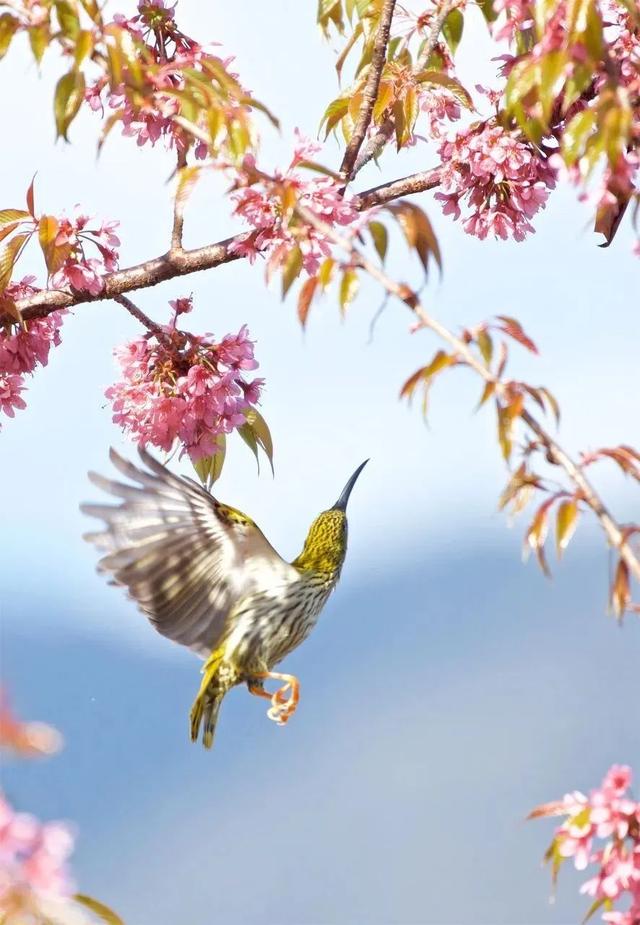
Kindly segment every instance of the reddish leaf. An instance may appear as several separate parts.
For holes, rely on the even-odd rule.
[[[313,276],[306,280],[302,286],[299,293],[297,310],[299,320],[303,328],[305,327],[308,315],[315,291],[318,284],[318,276]]]
[[[629,569],[625,561],[621,558],[618,562],[611,591],[611,605],[613,612],[620,622],[627,608],[631,601],[631,595]]]
[[[497,328],[518,342],[527,349],[534,353],[538,354],[538,349],[534,343],[525,333],[519,322],[515,319],[508,316],[500,315],[496,317],[503,323]]]
[[[26,193],[26,198],[27,208],[31,216],[35,218],[34,191],[35,173]]]
[[[541,568],[545,575],[549,577],[550,573],[544,552],[544,547],[548,531],[548,516],[550,507],[557,499],[557,495],[553,495],[542,503],[537,510],[525,536],[525,555],[530,550],[535,552]]]

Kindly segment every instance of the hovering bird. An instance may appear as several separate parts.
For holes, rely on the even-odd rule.
[[[97,570],[111,574],[111,583],[125,587],[155,628],[166,637],[193,650],[205,660],[202,682],[191,711],[191,740],[197,741],[202,724],[204,747],[212,747],[219,710],[225,694],[234,686],[245,682],[251,694],[270,700],[269,718],[282,725],[292,716],[299,702],[299,682],[294,676],[272,670],[309,635],[340,575],[347,548],[347,501],[366,460],[351,476],[337,502],[313,521],[300,554],[291,564],[281,558],[252,519],[240,511],[219,501],[192,479],[176,476],[144,450],[138,452],[145,468],[138,468],[111,449],[109,458],[120,473],[135,484],[125,484],[89,472],[91,483],[122,500],[118,505],[82,504],[82,512],[104,520],[104,529],[84,536],[103,553]],[[281,683],[273,695],[263,688],[268,679]]]

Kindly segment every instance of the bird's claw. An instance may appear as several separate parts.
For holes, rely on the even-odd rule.
[[[285,725],[297,708],[297,698],[291,684],[287,682],[272,695],[272,705],[267,712],[268,717],[279,725]],[[288,697],[286,695],[288,690],[291,692]]]

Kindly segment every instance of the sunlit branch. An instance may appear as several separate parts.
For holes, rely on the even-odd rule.
[[[306,209],[298,207],[297,211],[301,219],[314,227],[348,253],[351,263],[361,268],[384,287],[386,292],[406,304],[419,320],[422,326],[431,330],[442,340],[451,346],[459,358],[487,383],[492,383],[497,397],[506,397],[507,383],[495,376],[475,355],[468,344],[426,311],[415,291],[405,284],[392,279],[376,264],[359,251],[352,241],[341,235]],[[640,582],[640,558],[627,540],[622,526],[615,520],[583,471],[531,413],[525,409],[520,414],[521,419],[543,445],[552,461],[562,468],[568,477],[579,490],[583,501],[597,517],[610,545],[615,548],[635,578]]]
[[[370,161],[378,157],[394,134],[395,126],[394,119],[390,116],[384,120],[359,153],[352,171],[353,177]],[[439,10],[433,21],[423,48],[414,68],[415,75],[423,70],[435,48],[445,21],[455,4],[456,0],[443,0]]]
[[[56,310],[96,301],[114,299],[118,296],[139,289],[148,288],[169,280],[212,268],[243,258],[233,250],[233,245],[244,239],[244,234],[194,249],[188,250],[177,247],[160,256],[122,270],[104,275],[104,289],[95,297],[86,292],[71,293],[60,290],[46,290],[18,301],[17,306],[25,321],[47,315]],[[440,183],[439,167],[428,171],[420,172],[364,191],[355,197],[356,207],[361,211],[404,196],[432,189]],[[13,317],[6,319],[12,321]]]
[[[396,0],[384,0],[377,32],[373,48],[369,72],[363,92],[361,107],[355,127],[342,161],[340,171],[348,183],[354,175],[354,167],[357,157],[370,125],[374,106],[377,98],[381,75],[385,62],[391,26]]]
[[[171,248],[176,249],[182,247],[184,216],[185,197],[178,191],[175,196],[172,232],[171,239]],[[177,159],[176,173],[179,174],[180,170],[186,166],[186,151],[182,148],[178,150]]]
[[[137,306],[127,297],[123,295],[116,295],[113,300],[120,304],[145,327],[152,333],[161,340],[166,338],[166,334],[161,327],[151,319]]]

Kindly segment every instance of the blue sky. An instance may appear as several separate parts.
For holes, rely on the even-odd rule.
[[[258,702],[237,691],[225,707],[216,753],[206,756],[186,741],[186,715],[197,680],[198,662],[156,637],[130,604],[94,574],[94,552],[83,544],[79,503],[95,496],[85,471],[107,469],[107,446],[128,447],[111,422],[102,392],[115,376],[111,348],[138,331],[125,311],[107,302],[81,307],[65,321],[62,344],[29,386],[28,410],[2,426],[0,462],[6,537],[2,559],[3,668],[17,702],[28,715],[57,722],[69,740],[67,752],[49,764],[7,769],[7,785],[15,800],[46,815],[76,818],[82,834],[77,859],[84,886],[111,900],[135,925],[201,918],[215,907],[230,922],[322,922],[567,921],[581,914],[575,879],[552,908],[538,862],[551,831],[520,823],[532,804],[596,783],[611,761],[640,762],[637,732],[619,719],[620,705],[637,702],[638,621],[630,619],[621,631],[604,615],[608,560],[596,527],[584,521],[552,585],[519,560],[522,524],[510,529],[494,503],[506,480],[490,412],[472,414],[480,389],[470,375],[457,371],[434,388],[429,428],[396,398],[402,381],[439,347],[430,334],[409,335],[410,315],[391,303],[368,335],[381,293],[368,285],[343,322],[331,300],[315,308],[303,336],[293,306],[264,288],[261,268],[235,264],[136,295],[139,304],[158,320],[166,316],[167,300],[194,291],[193,328],[223,334],[248,322],[267,386],[262,409],[273,430],[277,475],[260,474],[241,442],[231,448],[218,495],[251,513],[283,555],[295,556],[314,513],[332,503],[354,466],[371,456],[350,504],[350,552],[341,585],[315,635],[286,665],[303,676],[303,707],[285,731],[271,727]],[[426,308],[455,328],[501,312],[517,316],[542,350],[539,358],[514,349],[513,376],[551,387],[563,406],[561,441],[571,451],[638,440],[638,264],[626,226],[609,250],[599,250],[573,190],[560,189],[536,222],[537,234],[523,244],[478,242],[441,214],[431,195],[418,198],[436,226],[444,256],[444,277],[431,279],[423,294]],[[51,86],[56,62],[46,63],[41,82],[23,47],[2,62],[5,83],[20,90],[1,101],[5,124],[20,127],[3,151],[0,206],[18,206],[36,169],[38,204],[53,214],[80,201],[88,212],[121,220],[123,266],[166,250],[171,216],[170,160],[161,149],[140,151],[114,134],[98,162],[95,157],[96,124],[88,113],[73,124],[71,146],[52,145]],[[286,162],[295,125],[314,136],[324,106],[336,92],[332,52],[315,31],[312,2],[246,3],[240,15],[218,6],[180,0],[184,29],[236,52],[241,76],[284,122],[281,138],[264,126],[266,163]],[[215,241],[233,231],[219,187],[206,181],[187,214],[186,245]],[[356,190],[435,164],[435,151],[421,147],[362,172]],[[606,466],[596,480],[621,521],[638,519],[638,493]],[[490,73],[482,31],[477,28],[462,39],[463,74]],[[418,268],[396,244],[390,255],[390,272],[418,282]],[[340,153],[329,141],[323,160],[335,167]],[[36,254],[25,270],[42,273]],[[162,909],[152,898],[161,883]]]

